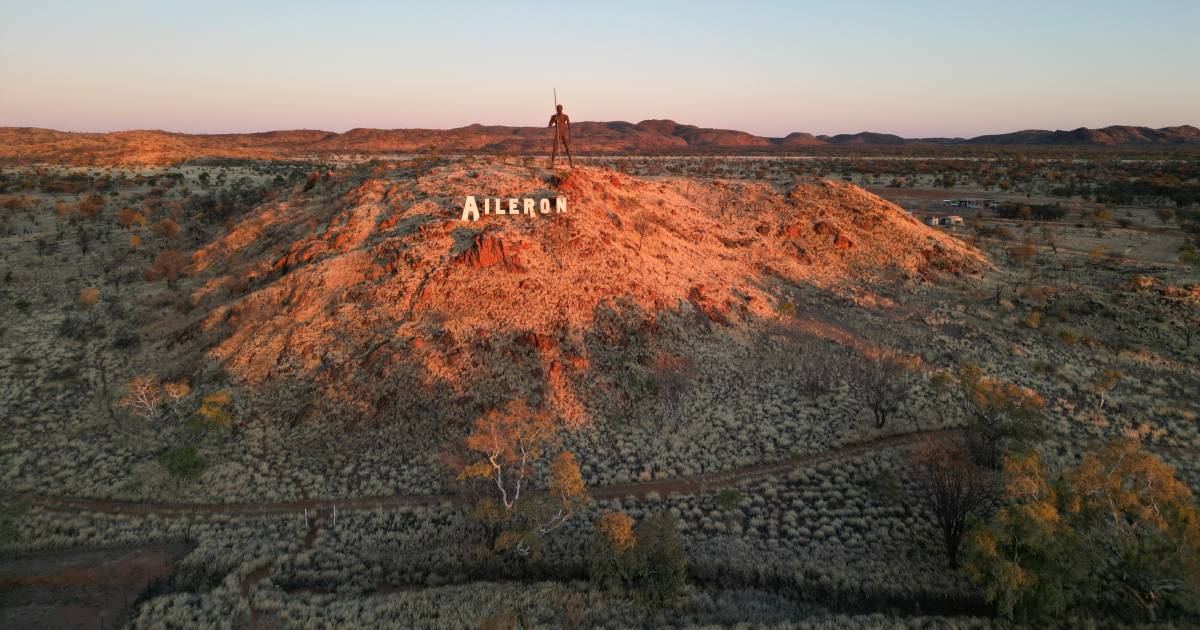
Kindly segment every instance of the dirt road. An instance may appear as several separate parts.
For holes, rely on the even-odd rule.
[[[402,508],[466,502],[469,497],[459,494],[415,495],[314,499],[264,503],[191,503],[131,502],[112,500],[48,496],[32,494],[0,493],[0,499],[7,501],[25,501],[48,510],[73,513],[86,512],[116,515],[174,517],[223,515],[228,516],[266,516],[332,509],[347,511]],[[906,446],[923,438],[949,435],[958,431],[953,428],[895,435],[770,464],[762,464],[726,471],[671,479],[592,487],[588,491],[593,498],[606,499],[634,496],[643,498],[652,493],[660,495],[705,493],[738,484],[788,472],[796,468],[809,466],[882,449]]]
[[[177,563],[193,549],[194,543],[176,542],[128,548],[57,551],[0,560],[0,628],[115,628],[124,626],[139,595],[154,581],[163,579],[175,572]]]

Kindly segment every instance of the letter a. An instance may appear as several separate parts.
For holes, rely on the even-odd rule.
[[[461,220],[464,221],[475,221],[479,220],[480,216],[476,201],[474,196],[467,196],[463,208]]]

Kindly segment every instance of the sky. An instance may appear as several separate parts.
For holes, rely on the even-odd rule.
[[[152,129],[204,133],[283,129],[448,128],[470,124],[543,125],[553,111],[553,88],[573,121],[664,118],[707,127],[732,128],[775,137],[795,131],[819,133],[888,132],[910,137],[969,136],[1031,128],[1069,129],[1081,126],[1200,124],[1200,1],[950,1],[826,2],[781,1],[591,2],[291,2],[0,0],[0,126],[31,126],[73,131]]]

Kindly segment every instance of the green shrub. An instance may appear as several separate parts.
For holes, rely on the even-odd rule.
[[[16,541],[18,537],[18,532],[15,523],[29,511],[30,505],[27,501],[15,501],[1,504],[0,505],[0,546],[4,546],[12,543]]]
[[[736,490],[730,488],[726,488],[718,492],[715,499],[716,507],[721,510],[731,510],[737,508],[743,499],[741,493]]]
[[[1190,240],[1186,240],[1180,247],[1179,252],[1179,261],[1186,264],[1200,265],[1200,250],[1194,242]]]
[[[630,532],[631,519],[626,515],[610,513],[600,520],[593,545],[589,568],[593,582],[609,591],[625,589],[637,599],[647,604],[661,605],[673,603],[682,593],[687,580],[687,560],[680,539],[677,520],[667,512],[647,516]]]
[[[637,559],[638,569],[635,580],[635,589],[640,598],[651,603],[663,604],[672,602],[681,594],[686,583],[687,571],[687,560],[680,540],[677,521],[672,515],[660,513],[646,518],[636,528],[637,542],[634,549]]]
[[[167,451],[159,456],[159,462],[174,476],[186,479],[196,479],[201,475],[206,465],[203,459],[198,455],[194,446],[187,446]]]
[[[891,470],[885,470],[869,480],[866,485],[872,499],[880,505],[893,506],[904,504],[906,495],[901,479]]]
[[[971,533],[967,573],[1006,617],[1044,627],[1073,613],[1105,612],[1120,620],[1156,625],[1175,618],[1191,626],[1200,616],[1200,514],[1189,487],[1175,476],[1175,470],[1134,440],[1113,439],[1098,449],[1091,450],[1077,466],[1056,476],[1043,465],[1037,452],[1009,455],[1004,463],[1006,505]]]

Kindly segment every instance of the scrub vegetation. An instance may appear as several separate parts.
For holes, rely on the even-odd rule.
[[[151,628],[212,626],[595,627],[677,626],[928,627],[1200,624],[1200,405],[1200,279],[1195,159],[1185,152],[1140,161],[1046,149],[921,157],[833,151],[804,160],[775,156],[591,157],[571,171],[552,172],[521,158],[408,156],[202,162],[157,166],[21,165],[0,171],[0,499],[0,605],[31,625],[42,613],[33,594],[56,583],[85,589],[104,575],[64,570],[73,558],[146,571],[129,602],[80,605],[77,620]],[[459,220],[466,195],[567,199],[567,212]],[[116,556],[164,550],[161,563]],[[954,214],[962,224],[932,226],[927,219]]]

